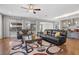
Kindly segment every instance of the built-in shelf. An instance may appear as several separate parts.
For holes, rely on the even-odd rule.
[[[73,29],[71,28],[77,29],[79,26],[79,18],[75,18],[73,19],[69,19],[63,20],[61,21],[61,25],[63,29]]]
[[[19,22],[15,23],[11,22],[13,23],[10,23],[10,31],[17,31],[22,29],[22,23],[17,23]]]

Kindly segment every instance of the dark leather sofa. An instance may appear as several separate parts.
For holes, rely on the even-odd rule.
[[[41,34],[40,37],[44,40],[50,43],[57,45],[57,46],[62,44],[66,42],[66,40],[65,36],[61,36],[58,38],[47,35]]]
[[[39,36],[44,40],[48,42],[58,46],[64,44],[66,42],[67,32],[66,31],[58,30],[51,30],[51,33],[53,31],[58,32],[58,31],[62,32],[62,35],[59,37],[57,37],[49,35],[41,34],[41,33],[37,35]]]

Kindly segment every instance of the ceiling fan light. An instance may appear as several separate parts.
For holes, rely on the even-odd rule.
[[[29,12],[33,12],[33,10],[28,10]]]
[[[27,8],[30,9],[34,9],[34,5],[32,4],[28,4]]]

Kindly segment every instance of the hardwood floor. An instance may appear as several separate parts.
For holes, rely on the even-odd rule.
[[[63,45],[59,47],[63,48],[63,51],[57,54],[58,55],[79,55],[79,39],[67,39],[66,43]],[[8,39],[2,39],[4,40],[0,39],[0,54],[4,55],[8,55],[10,51],[10,41],[12,40]]]
[[[63,53],[65,54],[72,55],[79,55],[79,39],[68,39],[66,43],[65,42],[66,47]],[[65,52],[65,50],[66,50],[66,51]]]
[[[8,55],[10,51],[10,45],[9,47],[10,42],[10,39],[4,39],[3,42],[3,54],[4,54]]]

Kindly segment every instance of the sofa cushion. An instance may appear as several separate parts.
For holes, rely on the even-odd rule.
[[[55,37],[60,37],[60,32],[56,32]]]

